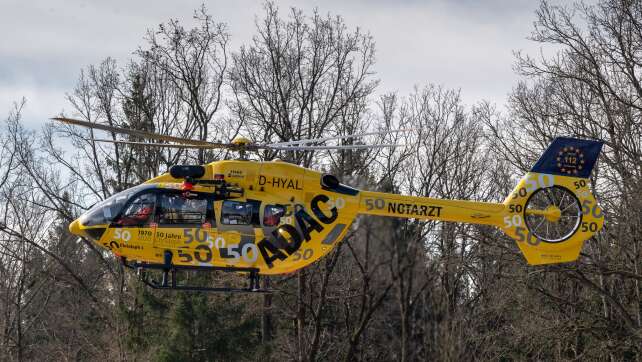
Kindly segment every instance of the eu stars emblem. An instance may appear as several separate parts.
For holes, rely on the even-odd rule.
[[[569,175],[577,175],[579,171],[583,169],[585,161],[584,159],[584,155],[580,148],[572,146],[568,146],[563,148],[559,151],[556,159],[558,168],[560,172],[565,173]]]

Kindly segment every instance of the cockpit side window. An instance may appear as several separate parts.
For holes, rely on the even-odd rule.
[[[91,226],[110,223],[120,214],[122,209],[132,196],[145,189],[151,190],[156,187],[152,185],[140,185],[118,193],[105,200],[98,203],[80,217],[80,222],[85,226]]]
[[[121,214],[114,223],[117,226],[143,226],[148,225],[153,222],[156,199],[156,193],[145,193],[138,196],[127,205]]]
[[[224,200],[222,206],[221,223],[227,225],[251,225],[260,226],[259,213],[260,201],[252,200],[248,200],[247,202],[228,200]]]
[[[279,225],[281,221],[281,217],[285,215],[286,210],[285,206],[276,204],[277,205],[266,205],[264,211],[263,222],[263,226],[270,227]]]
[[[208,211],[208,198],[202,195],[186,193],[161,193],[159,196],[158,218],[160,226],[195,225],[203,225],[211,220]]]

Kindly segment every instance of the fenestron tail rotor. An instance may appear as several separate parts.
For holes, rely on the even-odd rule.
[[[409,129],[387,130],[357,134],[291,141],[267,144],[255,144],[243,137],[237,137],[230,143],[211,142],[158,134],[146,131],[129,129],[73,119],[62,117],[54,117],[53,120],[72,125],[143,138],[162,142],[147,142],[101,139],[90,139],[99,142],[139,146],[179,148],[202,149],[228,149],[238,151],[255,151],[263,149],[267,150],[290,151],[339,150],[401,147],[405,145],[399,144],[391,144],[369,145],[362,144],[346,145],[325,145],[319,144],[328,141],[392,133],[409,132],[417,129]]]

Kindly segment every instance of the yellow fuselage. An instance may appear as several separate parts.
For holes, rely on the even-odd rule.
[[[357,215],[362,214],[472,223],[497,226],[515,239],[530,264],[539,264],[569,261],[577,258],[582,242],[601,228],[603,217],[586,185],[577,186],[577,178],[529,173],[522,179],[515,192],[502,203],[491,203],[427,198],[358,190],[342,185],[322,186],[322,173],[283,162],[219,161],[205,165],[205,175],[198,180],[223,179],[228,186],[243,191],[224,196],[214,196],[212,184],[198,183],[186,191],[184,181],[165,174],[147,181],[139,193],[180,195],[187,192],[196,200],[193,204],[207,205],[208,213],[178,222],[169,216],[173,204],[168,201],[160,201],[162,196],[150,196],[149,209],[154,213],[142,224],[118,221],[117,216],[105,211],[91,209],[88,214],[101,216],[94,223],[84,215],[69,226],[74,234],[93,239],[99,245],[126,259],[145,263],[162,264],[167,251],[171,252],[171,264],[176,265],[208,266],[257,269],[260,274],[279,274],[292,272],[311,264],[328,253],[343,239]],[[573,190],[582,206],[593,212],[585,215],[581,221],[588,226],[580,228],[569,239],[559,243],[540,242],[524,228],[524,206],[532,192],[554,184]],[[537,211],[549,219],[555,219],[558,209]],[[284,211],[277,216],[271,215],[273,209]],[[123,199],[122,209],[129,208]],[[134,191],[128,197],[137,198]]]

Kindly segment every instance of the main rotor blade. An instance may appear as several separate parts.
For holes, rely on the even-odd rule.
[[[140,142],[128,141],[117,140],[99,139],[89,139],[92,141],[119,144],[133,145],[142,146],[163,147],[170,148],[180,148],[203,149],[207,149],[230,148],[237,148],[238,146],[231,144],[213,144],[209,145],[181,144],[157,143]]]
[[[382,145],[351,145],[329,146],[271,146],[255,146],[260,149],[285,150],[300,151],[315,150],[329,150],[360,149],[383,148],[393,147],[397,147],[406,146],[403,144],[384,144]]]
[[[408,132],[412,131],[419,130],[419,128],[407,128],[409,129],[404,129],[390,130],[371,132],[359,134],[353,134],[349,135],[328,137],[322,138],[312,139],[308,139],[293,141],[282,142],[269,144],[266,144],[266,146],[278,146],[293,145],[322,142],[326,141],[343,139],[354,138],[373,135],[387,134],[391,133]]]
[[[316,150],[336,150],[359,149],[385,148],[394,147],[399,147],[406,146],[402,144],[364,145],[351,145],[329,146],[280,146],[280,147],[260,145],[253,145],[241,146],[233,144],[215,144],[199,145],[179,144],[161,143],[141,142],[101,139],[90,139],[91,141],[130,145],[141,146],[163,147],[174,148],[208,149],[213,149],[224,148],[235,149],[256,150],[260,149],[279,150],[301,151]]]
[[[105,131],[134,136],[162,141],[182,143],[190,145],[207,145],[213,147],[227,147],[227,144],[219,143],[213,143],[205,141],[195,140],[185,138],[159,134],[145,131],[128,129],[100,124],[62,117],[54,117],[52,119],[63,123],[101,130]]]

